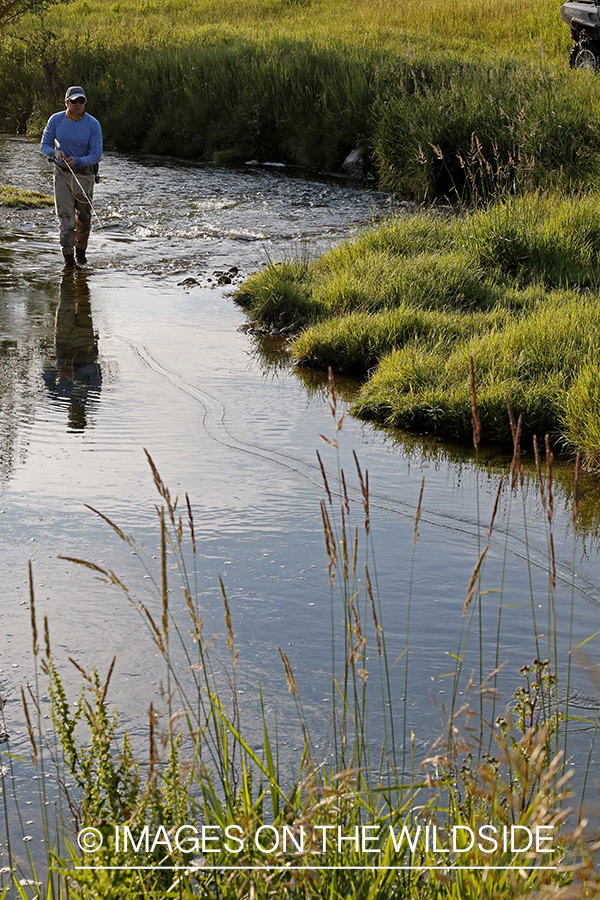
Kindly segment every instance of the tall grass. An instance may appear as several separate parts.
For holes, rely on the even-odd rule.
[[[238,693],[240,677],[234,615],[222,582],[224,633],[219,645],[205,634],[198,585],[195,524],[189,497],[180,508],[149,458],[159,499],[160,566],[155,578],[156,595],[138,601],[112,569],[85,560],[71,559],[118,589],[137,608],[164,667],[164,695],[149,707],[149,748],[144,760],[136,759],[127,734],[118,738],[117,717],[107,704],[114,661],[105,677],[76,661],[84,686],[73,704],[52,653],[48,621],[39,637],[33,589],[30,596],[33,648],[49,679],[56,740],[49,745],[39,717],[39,686],[24,696],[33,762],[41,775],[52,767],[59,774],[64,818],[51,824],[42,795],[49,874],[37,872],[11,847],[1,898],[12,887],[18,897],[28,896],[25,882],[41,881],[46,898],[222,897],[404,898],[557,897],[597,895],[592,851],[580,828],[571,839],[557,831],[568,814],[563,755],[569,726],[554,684],[561,661],[549,634],[549,660],[541,659],[536,623],[532,621],[536,659],[524,669],[511,703],[500,702],[496,687],[498,671],[466,682],[461,664],[480,616],[486,547],[475,564],[463,608],[453,690],[441,735],[421,761],[405,726],[410,682],[410,620],[403,648],[391,647],[384,626],[384,604],[378,594],[368,475],[355,460],[361,500],[358,511],[348,498],[346,473],[340,468],[335,483],[323,471],[324,495],[321,505],[332,618],[332,709],[329,736],[315,738],[287,652],[279,651],[292,708],[296,707],[300,762],[284,756],[261,693],[259,713],[263,742],[259,751],[245,724]],[[488,835],[470,848],[466,836],[484,826],[548,829],[555,851],[550,864],[544,853],[521,854],[500,841],[493,850]],[[399,648],[406,657],[403,699],[391,689],[391,661]],[[104,844],[94,852],[80,853],[68,821]],[[343,421],[331,380],[332,452],[336,453]],[[175,568],[182,586],[187,628],[169,590]],[[200,845],[189,827],[177,847],[177,829],[192,825],[222,839]],[[128,550],[140,550],[133,538],[100,513]],[[518,423],[515,427],[514,485],[518,485]],[[413,560],[418,549],[420,499],[414,525]],[[486,724],[486,699],[492,701],[496,724]],[[552,503],[551,458],[548,454],[547,498]],[[138,846],[124,845],[124,824]],[[489,545],[498,503],[496,498],[487,535]],[[423,839],[436,826],[436,847]],[[226,828],[241,841],[222,841]],[[477,419],[478,397],[473,392],[473,418]],[[264,839],[260,846],[252,839],[260,828]],[[366,827],[366,846],[356,837]],[[454,837],[456,852],[445,853]]]
[[[598,98],[592,76],[566,70],[570,36],[551,2],[538,0],[525,10],[510,0],[494,4],[429,0],[419,8],[418,24],[409,6],[365,0],[355,3],[332,0],[282,0],[154,3],[149,0],[80,0],[51,9],[43,21],[24,19],[5,40],[0,65],[0,110],[6,127],[38,135],[49,114],[61,108],[66,85],[84,82],[90,98],[89,111],[101,119],[107,143],[120,149],[167,153],[221,163],[274,160],[321,169],[338,170],[351,149],[362,148],[368,172],[387,188],[418,200],[447,196],[466,201],[540,185],[597,182]]]

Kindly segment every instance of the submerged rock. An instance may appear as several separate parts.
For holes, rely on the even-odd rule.
[[[208,286],[213,288],[218,285],[223,286],[231,285],[235,282],[240,281],[243,277],[243,273],[238,266],[232,265],[227,268],[213,270],[210,274],[206,274],[200,271],[197,272],[197,277],[189,276],[178,282],[177,285],[186,288]]]

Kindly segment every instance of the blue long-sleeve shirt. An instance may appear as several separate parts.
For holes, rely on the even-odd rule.
[[[63,151],[66,157],[75,157],[75,168],[91,166],[99,162],[102,152],[102,134],[99,122],[93,117],[87,113],[78,121],[69,120],[65,111],[51,115],[44,131],[40,147],[41,152],[50,158],[53,158],[55,148]]]

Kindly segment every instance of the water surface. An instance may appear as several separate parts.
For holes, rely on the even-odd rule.
[[[195,519],[199,584],[205,629],[212,635],[224,630],[219,574],[228,592],[240,661],[239,676],[248,731],[260,746],[258,691],[262,683],[269,711],[279,709],[281,741],[294,752],[296,731],[277,647],[287,652],[315,730],[324,734],[331,696],[331,607],[319,502],[325,496],[315,453],[318,448],[334,485],[338,464],[346,471],[354,520],[363,521],[353,450],[369,474],[376,575],[391,662],[406,651],[407,599],[411,596],[408,723],[423,750],[438,733],[458,646],[469,577],[484,545],[499,482],[511,461],[493,448],[474,453],[424,436],[392,433],[345,418],[337,452],[320,437],[335,438],[325,377],[289,367],[277,344],[239,330],[247,319],[230,297],[236,283],[270,259],[317,252],[387,214],[407,214],[385,195],[333,180],[314,179],[273,168],[222,169],[169,160],[108,153],[95,199],[98,220],[89,247],[90,267],[73,274],[63,274],[53,211],[0,211],[0,553],[3,587],[0,609],[0,686],[11,753],[27,758],[29,751],[18,689],[33,678],[27,566],[32,561],[38,617],[48,614],[54,655],[73,694],[80,678],[67,657],[105,672],[113,656],[118,658],[109,693],[141,747],[147,738],[147,706],[160,703],[162,667],[139,615],[120,593],[57,555],[82,557],[111,568],[157,611],[149,574],[158,574],[157,495],[143,449],[148,451],[173,494],[189,495]],[[583,476],[580,533],[575,540],[571,518],[573,482],[570,464],[556,460],[554,473],[556,594],[549,602],[548,528],[530,452],[523,455],[525,509],[505,478],[484,572],[481,625],[476,619],[463,665],[485,673],[506,660],[499,682],[506,700],[518,682],[518,667],[551,647],[554,623],[559,637],[559,668],[564,675],[569,645],[576,646],[599,630],[598,491],[594,477]],[[5,137],[0,140],[1,181],[51,191],[50,168],[30,141]],[[145,571],[139,559],[85,504],[95,507],[144,544]],[[584,707],[596,705],[586,671],[576,666],[572,675],[573,699]],[[392,690],[402,711],[405,655],[392,671]],[[172,610],[185,630],[186,612],[179,585],[173,580]],[[413,558],[415,513],[423,476],[425,483],[418,541]],[[27,798],[34,787],[25,768],[18,768],[19,790]],[[356,386],[340,383],[340,411]],[[599,654],[597,636],[584,645],[593,662]],[[224,271],[234,284],[217,284]]]

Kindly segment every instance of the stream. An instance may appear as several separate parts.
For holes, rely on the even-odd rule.
[[[407,602],[411,595],[407,720],[421,757],[439,732],[452,681],[469,579],[484,545],[501,474],[510,471],[510,457],[492,446],[478,452],[426,436],[389,431],[345,417],[337,451],[320,437],[336,438],[326,375],[291,367],[278,337],[259,337],[242,330],[247,318],[230,297],[237,284],[268,261],[304,254],[310,257],[385,216],[410,214],[386,194],[325,176],[318,178],[273,166],[221,168],[181,160],[105,153],[94,200],[97,216],[88,250],[89,267],[63,274],[54,210],[0,210],[0,685],[7,747],[15,758],[15,783],[21,802],[35,805],[36,789],[28,763],[30,748],[19,692],[35,674],[30,623],[28,565],[31,560],[38,624],[48,615],[53,654],[74,701],[81,677],[68,658],[105,675],[113,657],[117,658],[108,695],[142,753],[147,741],[149,703],[159,704],[163,670],[142,618],[118,589],[101,583],[91,571],[57,557],[80,557],[112,570],[160,616],[153,578],[160,582],[158,500],[145,449],[184,512],[187,492],[194,515],[199,590],[205,634],[225,632],[219,575],[227,591],[239,658],[238,682],[243,719],[258,749],[262,740],[259,695],[261,685],[269,714],[277,711],[280,739],[291,755],[301,750],[278,647],[287,653],[309,718],[323,738],[332,697],[330,592],[319,502],[325,497],[316,449],[334,486],[339,464],[346,474],[352,517],[362,529],[363,513],[353,451],[369,475],[374,562],[389,659],[393,697],[404,697]],[[510,477],[505,477],[484,570],[481,625],[475,620],[464,661],[465,683],[482,655],[484,675],[505,662],[498,684],[506,703],[519,681],[518,668],[536,655],[536,641],[553,654],[552,615],[558,638],[558,672],[564,680],[569,651],[600,630],[600,492],[594,476],[583,473],[579,533],[572,530],[573,464],[555,459],[553,536],[557,570],[554,605],[549,602],[548,529],[530,448],[524,447],[524,487],[511,498]],[[0,135],[0,182],[51,193],[51,169],[33,141]],[[599,635],[584,644],[589,659],[571,671],[571,700],[579,715],[596,714],[594,689],[585,668],[598,658]],[[187,612],[181,589],[173,575],[171,611],[185,632]],[[145,548],[134,553],[89,506],[109,518]],[[358,388],[352,381],[339,380],[338,416]],[[577,728],[572,747],[589,747],[589,727]],[[413,562],[416,510],[423,477],[423,501]],[[75,347],[76,372],[63,365]]]

